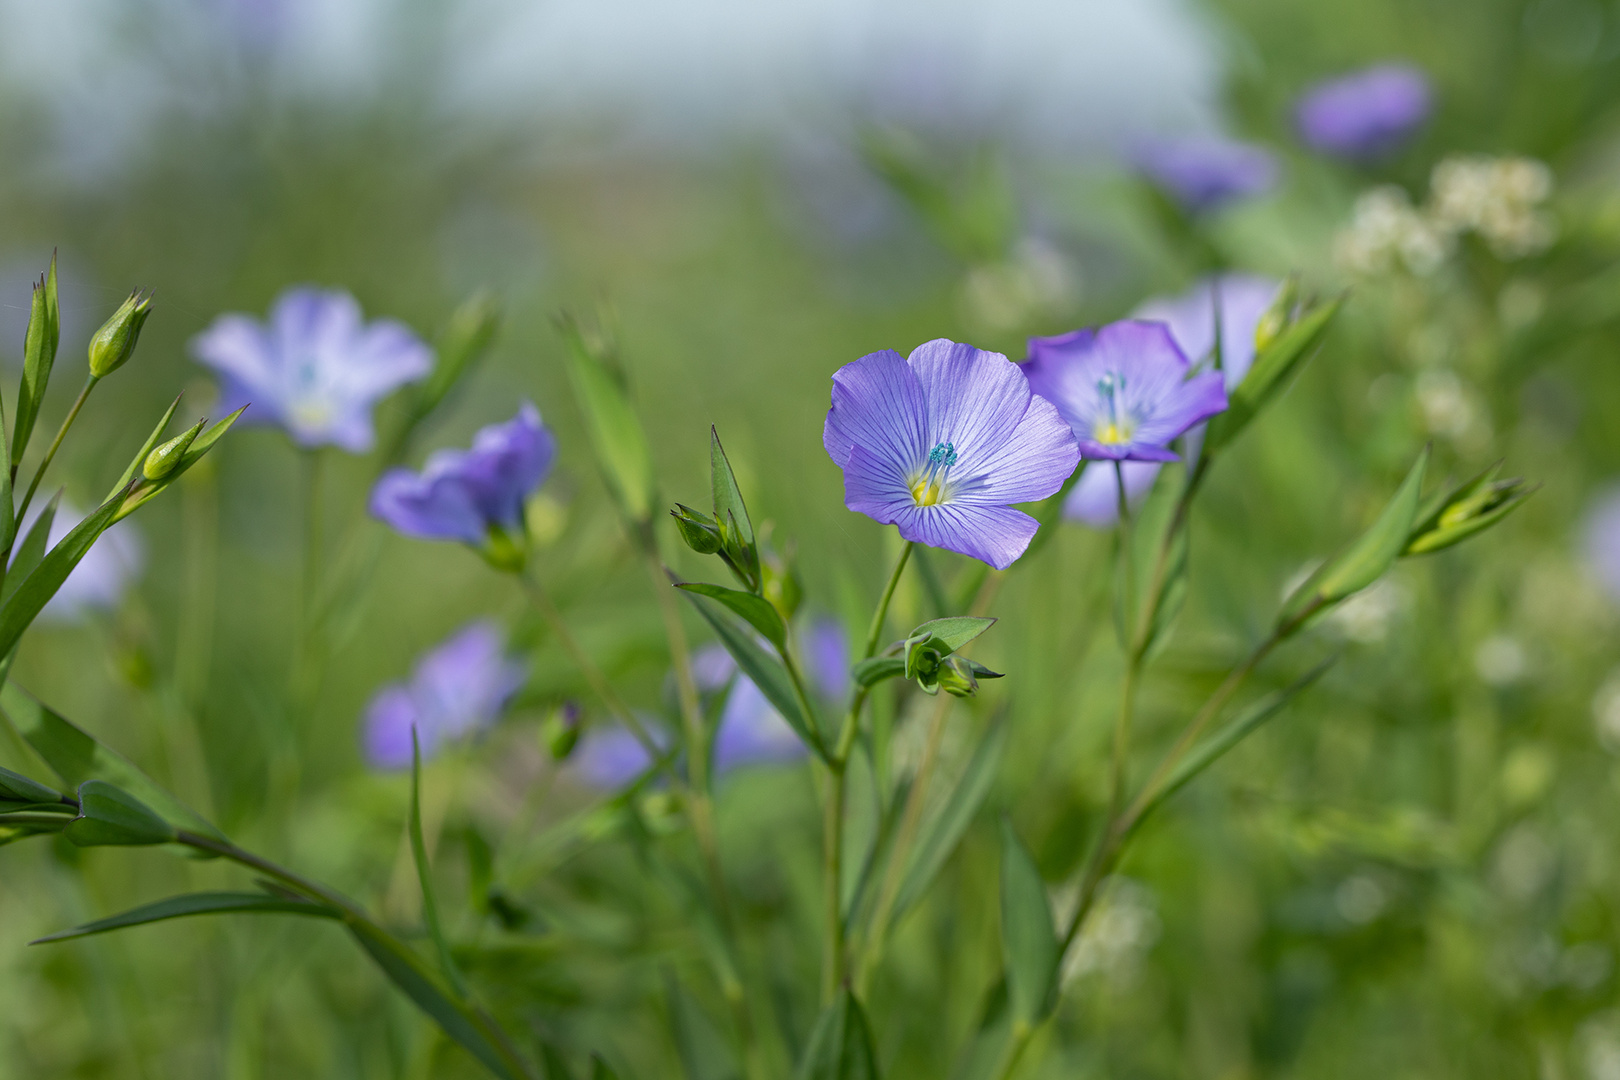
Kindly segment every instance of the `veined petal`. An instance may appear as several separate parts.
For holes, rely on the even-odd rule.
[[[833,377],[832,405],[824,425],[824,446],[834,461],[843,468],[854,445],[864,446],[869,454],[891,461],[900,470],[913,468],[925,461],[932,444],[927,442],[928,416],[926,397],[918,376],[899,354],[890,349],[870,354],[841,368]]]
[[[417,475],[406,469],[394,469],[384,474],[373,489],[369,504],[372,515],[404,534],[427,539],[459,540],[472,544],[481,543],[485,536],[484,520],[463,484],[453,475]]]
[[[1200,374],[1173,387],[1156,402],[1154,412],[1145,419],[1136,432],[1136,442],[1154,446],[1164,446],[1196,424],[1225,410],[1228,403],[1223,374],[1211,371]]]
[[[1039,500],[1056,493],[1078,465],[1081,454],[1072,429],[1049,400],[1031,395],[1027,410],[1003,443],[983,461],[984,483],[951,498],[949,502],[973,505],[1001,505]]]
[[[934,506],[904,508],[894,519],[900,533],[905,539],[952,551],[982,560],[997,569],[1006,569],[1024,553],[1039,527],[1037,521],[1028,515],[1006,506],[967,505],[948,503]]]
[[[901,511],[915,506],[915,501],[901,466],[885,457],[878,457],[859,445],[852,447],[844,467],[846,508],[865,514],[884,524],[893,523]]]
[[[956,451],[959,471],[976,476],[986,472],[985,460],[1007,442],[1027,410],[1032,394],[1025,374],[1003,355],[940,338],[916,347],[907,360],[922,384],[928,407],[928,422],[924,450],[949,442]]]

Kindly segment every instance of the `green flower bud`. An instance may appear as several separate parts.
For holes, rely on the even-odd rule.
[[[91,339],[88,351],[90,373],[96,379],[109,375],[127,361],[135,349],[139,335],[151,310],[151,297],[135,291]]]
[[[577,702],[567,701],[556,707],[543,722],[541,728],[542,741],[553,759],[560,762],[566,760],[571,754],[579,741],[581,710]]]
[[[1268,348],[1296,319],[1299,296],[1299,277],[1291,273],[1276,294],[1271,305],[1257,322],[1254,335],[1255,350],[1258,354]]]
[[[1418,514],[1402,555],[1413,555],[1431,553],[1451,546],[1495,524],[1514,510],[1540,488],[1519,478],[1496,479],[1502,467],[1500,461],[1462,486],[1433,497]]]
[[[492,526],[486,535],[485,545],[478,549],[480,555],[495,569],[516,574],[522,572],[526,566],[527,556],[526,544],[521,538],[515,539],[503,529]]]
[[[156,482],[168,477],[180,463],[186,453],[207,422],[205,418],[185,432],[155,448],[145,458],[142,467],[142,475],[147,481]]]
[[[695,552],[705,555],[718,553],[722,545],[721,533],[713,518],[680,503],[670,513],[675,520],[683,542]]]

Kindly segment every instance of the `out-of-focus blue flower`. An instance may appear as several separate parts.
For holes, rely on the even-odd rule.
[[[104,531],[39,614],[40,622],[76,623],[93,611],[114,609],[144,566],[144,547],[134,526],[126,520]],[[83,520],[84,515],[70,504],[62,502],[58,507],[47,536],[47,545],[53,547]],[[36,504],[25,517],[19,529],[19,542],[38,517],[42,509]]]
[[[492,622],[481,620],[467,626],[421,658],[409,682],[389,684],[375,694],[365,712],[363,734],[364,755],[374,768],[392,770],[410,768],[413,726],[424,758],[432,756],[444,743],[491,726],[525,678],[523,668],[505,655],[502,634]]]
[[[1020,369],[1001,355],[941,339],[919,346],[905,359],[891,349],[871,354],[841,368],[833,377],[832,405],[824,427],[824,448],[844,472],[846,507],[886,524],[895,523],[904,539],[956,551],[1004,570],[1024,552],[1037,529],[1037,521],[1007,504],[1043,499],[1057,490],[1079,462],[1074,436],[1050,403],[1033,395]]]
[[[407,326],[388,319],[365,324],[358,303],[346,292],[301,287],[288,290],[276,301],[265,324],[243,314],[223,314],[190,344],[196,358],[222,375],[222,412],[252,403],[242,422],[279,424],[303,448],[332,444],[352,453],[366,453],[375,442],[371,413],[376,402],[403,384],[425,377],[433,366],[433,353]]]
[[[1252,363],[1255,352],[1254,337],[1259,320],[1269,308],[1281,283],[1264,276],[1232,273],[1204,279],[1179,296],[1150,298],[1137,308],[1132,318],[1164,323],[1185,356],[1196,366],[1213,352],[1215,337],[1214,296],[1217,288],[1220,296],[1222,357],[1224,380],[1228,393],[1240,383]],[[1118,519],[1118,481],[1110,468],[1089,468],[1070,492],[1064,507],[1064,517],[1098,529],[1112,527]],[[1155,462],[1126,462],[1123,471],[1128,502],[1133,505],[1150,490],[1161,466]]]
[[[1612,600],[1620,602],[1620,484],[1609,488],[1595,498],[1585,514],[1581,538],[1584,557],[1599,581]]]
[[[570,769],[585,783],[592,787],[608,790],[622,787],[643,774],[654,762],[637,736],[621,725],[590,729],[581,739],[569,762]],[[656,724],[643,719],[643,724],[655,745],[664,746],[667,738]]]
[[[1274,300],[1282,282],[1261,275],[1230,273],[1203,279],[1179,296],[1151,298],[1140,305],[1132,315],[1133,319],[1165,323],[1182,352],[1194,366],[1212,354],[1215,342],[1215,292],[1219,292],[1223,373],[1228,392],[1234,389],[1250,368],[1255,352],[1255,330]]]
[[[1083,457],[1143,461],[1174,461],[1178,457],[1167,445],[1196,424],[1227,408],[1227,396],[1221,375],[1212,371],[1188,377],[1190,366],[1165,324],[1127,320],[1095,328],[1084,328],[1061,336],[1030,339],[1030,359],[1023,364],[1035,393],[1053,402],[1076,434]]]
[[[729,680],[731,687],[722,711],[714,742],[714,768],[720,774],[740,766],[794,761],[803,757],[807,750],[797,734],[751,680],[736,672],[735,662],[720,644],[710,644],[697,651],[693,659],[694,674],[701,690],[713,692],[724,689]],[[847,634],[837,620],[823,619],[812,624],[805,636],[805,654],[811,688],[829,703],[839,700],[848,691],[849,646]]]
[[[1300,135],[1309,146],[1323,153],[1356,160],[1374,159],[1393,151],[1427,120],[1432,110],[1432,90],[1425,72],[1409,64],[1388,64],[1371,67],[1339,78],[1316,84],[1301,97],[1294,114]]]
[[[1264,194],[1275,185],[1279,173],[1275,157],[1261,146],[1210,135],[1148,140],[1138,146],[1133,156],[1135,165],[1147,178],[1191,213],[1210,212],[1237,200]]]
[[[462,541],[476,546],[485,542],[492,530],[517,531],[522,527],[524,501],[545,479],[555,456],[555,439],[532,404],[525,402],[511,421],[482,428],[475,436],[470,450],[441,450],[430,456],[420,474],[404,468],[390,470],[380,478],[370,497],[370,513],[402,533],[413,537]]]

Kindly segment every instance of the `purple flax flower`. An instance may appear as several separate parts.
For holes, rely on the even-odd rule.
[[[103,533],[44,607],[39,616],[41,622],[70,623],[80,621],[90,612],[115,609],[131,583],[144,567],[144,546],[132,522],[120,522]],[[48,546],[53,547],[83,520],[84,515],[65,501],[59,505],[47,537]],[[36,503],[20,524],[18,544],[39,516],[42,508]]]
[[[1308,145],[1322,153],[1354,160],[1376,159],[1394,150],[1428,119],[1432,108],[1432,90],[1425,72],[1408,64],[1390,64],[1371,67],[1339,78],[1316,84],[1303,95],[1296,107],[1295,120],[1301,136]]]
[[[405,535],[430,539],[459,540],[476,546],[484,543],[492,530],[521,531],[524,501],[546,477],[555,455],[555,440],[532,403],[524,403],[512,421],[483,428],[476,434],[470,450],[441,450],[430,456],[420,475],[404,468],[390,470],[380,478],[371,495],[370,513]]]
[[[465,736],[493,724],[524,679],[523,668],[506,657],[500,632],[494,624],[483,620],[471,623],[421,659],[409,683],[391,683],[378,691],[366,709],[363,734],[364,754],[373,767],[390,771],[411,767],[411,733],[414,726],[424,759],[431,756],[447,741]]]
[[[1281,283],[1258,275],[1227,274],[1202,280],[1181,296],[1152,298],[1136,308],[1133,318],[1165,323],[1181,351],[1196,364],[1213,352],[1215,333],[1213,291],[1218,287],[1220,297],[1222,358],[1226,389],[1230,393],[1242,380],[1253,360],[1255,330],[1260,319],[1270,306]],[[1110,528],[1118,519],[1117,481],[1111,469],[1091,468],[1084,473],[1065,502],[1064,517],[1097,528]],[[1132,462],[1125,464],[1124,477],[1128,500],[1133,506],[1150,490],[1160,466],[1152,462]]]
[[[1086,458],[1164,462],[1178,459],[1167,445],[1194,425],[1226,409],[1227,399],[1221,374],[1210,371],[1188,378],[1189,364],[1164,324],[1127,320],[1095,328],[1085,328],[1055,337],[1030,339],[1030,358],[1024,365],[1034,392],[1053,402],[1078,437],[1081,451]]]
[[[376,402],[400,386],[427,375],[433,366],[433,352],[402,324],[387,319],[364,324],[359,304],[348,293],[301,287],[286,291],[276,302],[265,325],[244,314],[223,314],[190,344],[197,359],[222,375],[222,412],[253,403],[243,422],[267,422],[281,425],[298,445],[308,447],[331,444],[353,453],[367,452],[375,442],[370,411]]]
[[[833,377],[832,405],[824,426],[824,447],[844,472],[846,507],[886,524],[895,523],[904,539],[963,553],[1003,570],[1022,554],[1037,530],[1037,521],[1007,505],[1041,499],[1053,494],[1078,464],[1075,437],[1049,402],[1033,395],[1020,369],[1001,355],[941,339],[919,346],[905,359],[891,349],[871,354],[841,368]]]
[[[1191,136],[1151,140],[1140,145],[1134,155],[1135,164],[1144,175],[1193,214],[1212,211],[1239,199],[1263,194],[1275,185],[1278,173],[1277,161],[1270,152],[1259,146],[1215,136]]]

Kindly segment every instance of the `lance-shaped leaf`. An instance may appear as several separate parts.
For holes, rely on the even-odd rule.
[[[737,575],[751,591],[758,589],[760,582],[760,561],[753,528],[737,482],[715,428],[711,426],[711,440],[710,455],[714,518],[720,529],[722,541],[721,554]]]
[[[1016,1021],[1030,1026],[1046,1016],[1053,1000],[1060,948],[1046,887],[1033,860],[1006,818],[1002,818],[1001,919],[1004,964],[1012,1009]]]
[[[452,992],[424,962],[401,943],[369,922],[351,917],[347,924],[355,939],[397,987],[454,1039],[502,1080],[530,1080],[529,1072],[520,1065],[511,1049],[502,1045],[493,1025],[477,1012],[456,1002]]]
[[[48,601],[53,597],[99,536],[112,522],[118,510],[116,501],[104,504],[80,523],[46,554],[4,603],[0,605],[0,656],[9,654]]]
[[[428,415],[442,402],[452,389],[487,353],[495,341],[501,320],[501,306],[497,297],[489,290],[479,290],[462,303],[452,314],[438,343],[436,361],[432,371],[416,390],[413,406],[415,416],[419,419]]]
[[[698,592],[685,590],[684,594],[690,598],[700,614],[714,630],[721,643],[737,663],[740,671],[750,679],[805,743],[820,756],[827,758],[827,751],[822,742],[819,725],[813,717],[807,717],[801,709],[789,675],[781,663],[767,654],[752,637],[727,616],[713,608],[718,602]]]
[[[1227,410],[1213,418],[1208,427],[1204,452],[1212,454],[1232,441],[1281,390],[1293,375],[1316,350],[1325,336],[1331,322],[1343,305],[1345,298],[1342,294],[1309,310],[1257,354],[1243,380],[1231,393]]]
[[[746,621],[764,637],[780,650],[786,648],[786,626],[776,608],[760,596],[713,584],[703,583],[677,583],[678,588],[717,600]]]
[[[118,754],[31,696],[10,679],[0,686],[0,714],[68,787],[75,787],[89,779],[107,780],[130,792],[167,819],[191,831],[221,839],[225,838],[215,827]]]
[[[601,471],[628,518],[643,525],[651,520],[654,498],[654,471],[650,449],[642,425],[631,407],[624,385],[572,319],[563,319],[560,325],[570,350],[569,374]]]
[[[342,914],[334,908],[306,901],[256,893],[219,891],[184,894],[141,906],[120,914],[97,920],[31,941],[31,945],[63,941],[176,918],[214,914],[291,914],[341,920]]]
[[[902,657],[889,657],[879,656],[862,661],[856,664],[852,670],[852,676],[857,685],[864,688],[872,686],[887,679],[904,676],[906,669],[906,660]]]
[[[922,828],[910,862],[897,894],[890,918],[892,924],[921,897],[952,853],[975,816],[994,782],[1006,741],[1006,724],[993,721],[944,805]]]
[[[1469,481],[1451,491],[1443,489],[1426,502],[1419,511],[1403,554],[1408,556],[1435,552],[1452,546],[1496,524],[1524,503],[1541,485],[1528,485],[1520,478],[1498,479],[1503,464],[1499,461]]]
[[[870,1028],[860,1003],[847,988],[841,988],[835,999],[823,1009],[812,1031],[795,1075],[795,1080],[877,1080],[880,1076],[872,1043]]]
[[[4,588],[0,590],[0,608],[8,601],[43,559],[48,546],[50,531],[62,497],[62,492],[58,491],[51,498],[31,525],[21,544],[17,546],[15,554],[6,572]]]
[[[1345,550],[1329,560],[1306,580],[1284,604],[1277,621],[1278,633],[1288,634],[1299,628],[1312,614],[1344,599],[1371,584],[1386,572],[1407,546],[1418,509],[1423,478],[1430,451],[1426,447],[1409,471],[1402,484],[1373,525]]]
[[[64,834],[69,841],[80,847],[151,845],[172,842],[178,837],[176,829],[148,806],[120,788],[100,780],[88,780],[79,786],[77,793],[80,805],[79,815],[65,827]]]
[[[466,988],[459,971],[453,960],[449,945],[442,928],[421,821],[420,798],[421,755],[415,724],[411,728],[412,750],[411,796],[408,831],[421,894],[424,920],[428,931],[438,953],[441,969],[447,981],[460,999],[466,1000]]]
[[[34,289],[24,348],[24,370],[20,386],[10,459],[11,468],[15,469],[21,462],[36,422],[49,380],[59,341],[60,324],[57,297],[56,257],[54,251],[48,272]]]
[[[249,406],[245,405],[205,429],[191,441],[177,462],[157,481],[142,480],[121,502],[112,521],[121,520],[171,486],[210,451]],[[140,468],[147,458],[143,456],[135,459],[135,468]]]
[[[1132,822],[1133,829],[1179,790],[1273,717],[1320,678],[1338,659],[1337,653],[1320,662],[1291,684],[1258,699],[1224,727],[1193,747],[1152,795]]]
[[[60,800],[60,793],[27,777],[0,767],[0,800],[24,803],[54,803]]]
[[[183,397],[178,395],[168,408],[139,451],[131,460],[118,481],[109,491],[102,502],[109,501],[120,495],[136,477],[147,457],[159,444]]]

